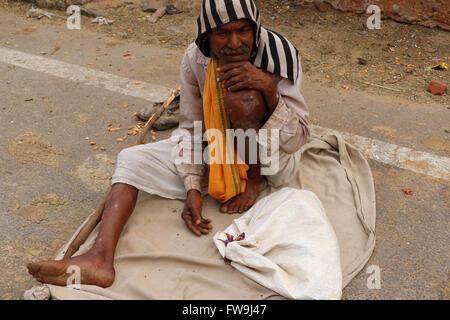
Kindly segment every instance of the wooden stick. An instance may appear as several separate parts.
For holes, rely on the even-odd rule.
[[[81,229],[69,246],[63,257],[64,260],[70,258],[79,248],[86,240],[95,228],[102,218],[104,208],[107,200],[112,190],[112,186],[110,186],[101,203],[94,214],[90,216],[87,222]],[[173,90],[171,95],[165,102],[152,116],[147,122],[144,127],[140,135],[136,145],[142,144],[145,134],[154,123],[161,115],[166,107],[173,101],[180,91],[180,86],[177,90]]]
[[[97,209],[95,213],[91,216],[87,222],[81,229],[68,248],[64,255],[63,260],[65,260],[72,257],[72,256],[86,240],[89,236],[93,230],[101,220],[105,204],[107,199],[111,192],[111,185],[104,197],[103,201]]]
[[[173,90],[171,96],[166,100],[164,104],[160,106],[156,112],[150,117],[144,126],[141,132],[137,141],[137,144],[143,144],[145,135],[152,126],[161,115],[164,111],[176,97],[179,93],[180,92],[180,88],[176,89],[178,90]]]
[[[147,16],[146,18],[149,22],[154,23],[155,23],[166,14],[167,10],[167,6],[163,7],[161,7],[156,10],[151,16]]]

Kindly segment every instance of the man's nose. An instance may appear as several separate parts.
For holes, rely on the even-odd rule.
[[[240,38],[238,34],[234,32],[233,31],[230,35],[230,37],[228,43],[228,47],[231,49],[239,49],[237,48],[241,47],[241,42]]]

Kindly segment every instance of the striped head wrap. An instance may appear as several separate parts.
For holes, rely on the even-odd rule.
[[[254,23],[255,27],[255,45],[251,54],[249,61],[257,67],[265,70],[269,72],[294,81],[297,77],[299,72],[298,50],[285,38],[274,31],[263,28],[261,25],[259,12],[253,0],[203,0],[201,12],[197,21],[198,27],[196,43],[203,54],[207,57],[211,57],[209,47],[209,43],[203,40],[208,31],[232,21],[240,19],[248,19]]]

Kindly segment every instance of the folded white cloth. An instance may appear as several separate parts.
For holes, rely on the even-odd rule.
[[[220,253],[224,258],[232,261],[231,265],[251,279],[289,299],[340,299],[342,292],[342,275],[339,246],[334,230],[329,221],[321,202],[313,192],[309,191],[290,188],[284,188],[260,200],[245,214],[231,224],[225,231],[215,234],[214,241]],[[246,237],[242,240],[228,242],[227,234],[237,237],[240,235]]]

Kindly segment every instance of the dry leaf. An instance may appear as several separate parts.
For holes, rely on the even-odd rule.
[[[404,194],[408,195],[412,195],[413,193],[414,192],[410,189],[403,189],[401,190],[405,193]]]

